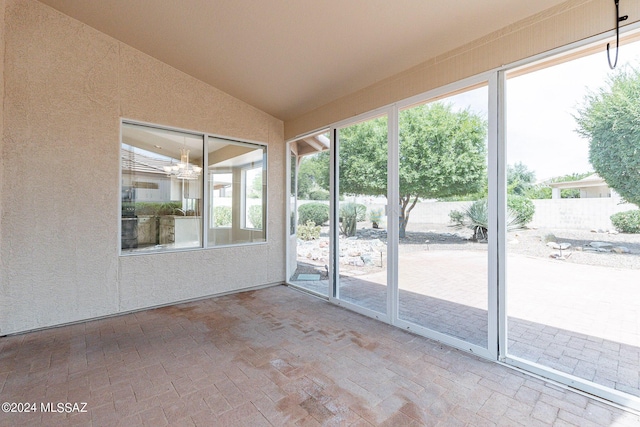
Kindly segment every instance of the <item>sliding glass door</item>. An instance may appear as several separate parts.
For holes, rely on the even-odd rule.
[[[398,319],[409,328],[446,339],[464,348],[478,347],[487,350],[489,317],[488,308],[488,247],[490,234],[495,232],[489,225],[487,166],[488,118],[488,86],[486,82],[469,89],[458,90],[456,94],[440,96],[437,101],[427,101],[399,111],[399,210],[398,283]]]
[[[336,280],[335,295],[339,301],[379,317],[388,315],[387,263],[387,243],[388,239],[386,218],[384,214],[387,203],[388,130],[388,115],[381,115],[336,129],[335,172],[335,226],[335,276]]]
[[[640,39],[636,35],[624,40],[628,61],[612,72],[600,55],[604,42],[459,82],[332,126],[329,135],[331,150],[321,153],[331,198],[327,203],[328,215],[316,244],[327,250],[326,276],[313,272],[327,282],[328,300],[463,350],[506,363],[640,411],[640,174],[640,136],[637,111],[640,100]],[[290,282],[309,289],[300,276],[293,275]],[[300,229],[298,220],[298,247],[305,247]],[[302,179],[299,168],[296,175],[299,195]],[[301,214],[302,202],[297,199],[297,214]]]
[[[618,70],[612,72],[600,54],[576,53],[550,59],[533,67],[514,70],[506,74],[507,136],[506,153],[507,215],[524,218],[522,228],[506,233],[507,355],[511,363],[549,375],[611,399],[616,399],[624,393],[636,398],[635,406],[640,407],[640,239],[632,223],[640,224],[636,194],[640,186],[637,112],[639,83],[638,62],[632,59],[640,53],[640,42],[625,45],[625,56],[631,63],[618,65]]]

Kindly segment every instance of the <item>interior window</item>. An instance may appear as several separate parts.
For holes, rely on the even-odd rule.
[[[223,138],[209,137],[208,174],[210,197],[210,218],[208,234],[208,246],[216,246],[245,243],[262,242],[266,240],[265,224],[266,212],[266,146],[229,140]]]

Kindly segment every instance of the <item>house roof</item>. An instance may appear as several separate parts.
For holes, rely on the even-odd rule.
[[[550,183],[549,186],[553,188],[568,189],[572,189],[593,187],[608,186],[604,179],[599,176],[599,175],[594,173],[582,179],[574,181],[560,182]]]
[[[463,0],[459,1],[409,0],[180,0],[39,0],[46,4],[182,71],[285,121],[299,116],[504,27],[561,3],[566,0]]]

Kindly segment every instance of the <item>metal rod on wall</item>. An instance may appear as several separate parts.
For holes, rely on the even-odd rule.
[[[619,41],[619,23],[628,19],[628,14],[621,17],[619,15],[619,0],[614,0],[616,12],[616,42],[615,59],[612,65],[609,49],[610,51],[610,43],[607,43],[607,57],[610,68],[613,69],[616,67],[618,59]]]

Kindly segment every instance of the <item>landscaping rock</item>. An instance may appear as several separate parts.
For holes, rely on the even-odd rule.
[[[599,249],[610,249],[614,246],[610,243],[606,242],[602,242],[596,241],[597,242],[592,242],[588,245],[591,246],[592,248]]]
[[[543,242],[547,243],[552,242],[557,242],[557,239],[555,235],[551,233],[550,233],[543,236]]]
[[[619,246],[617,247],[613,247],[611,250],[616,253],[619,254],[626,254],[630,253],[630,250],[626,247]]]

